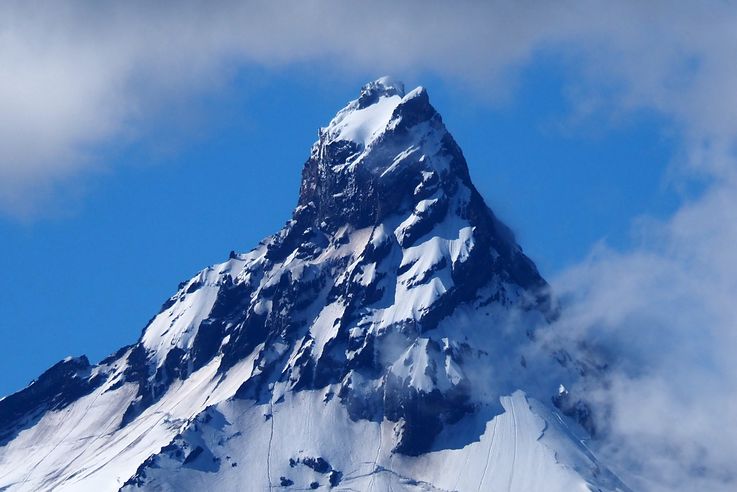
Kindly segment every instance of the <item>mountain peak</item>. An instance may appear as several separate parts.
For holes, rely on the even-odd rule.
[[[458,181],[470,184],[467,168],[461,152],[445,127],[440,116],[430,103],[428,93],[422,86],[405,93],[402,83],[388,77],[384,77],[363,86],[359,98],[348,103],[319,133],[319,140],[313,145],[310,157],[304,167],[298,211],[310,210],[314,212],[314,226],[324,222],[338,226],[349,222],[356,227],[374,224],[390,212],[395,213],[401,209],[414,206],[415,199],[421,200],[429,186],[420,184],[424,181],[455,187]]]
[[[362,87],[358,101],[361,109],[375,103],[380,97],[389,97],[393,96],[404,97],[405,94],[404,83],[389,76],[385,76],[368,83]]]
[[[424,113],[428,118],[434,115],[435,111],[430,107],[426,91],[423,87],[418,87],[408,93],[405,92],[403,83],[389,77],[382,77],[363,86],[357,99],[350,101],[344,108],[340,110],[327,126],[320,129],[320,139],[312,151],[319,151],[320,147],[339,142],[338,147],[344,147],[357,152],[366,149],[386,131],[390,129],[390,124],[400,119],[406,111],[401,108],[417,107],[421,106],[425,109]]]
[[[421,87],[405,93],[400,82],[385,78],[367,84],[321,133],[304,167],[298,208],[283,228],[246,254],[232,254],[226,262],[206,268],[182,285],[145,327],[140,339],[93,366],[83,356],[59,362],[25,390],[0,400],[0,487],[24,490],[243,489],[269,490],[292,485],[301,490],[338,486],[361,490],[413,489],[411,484],[454,490],[584,490],[588,481],[601,490],[623,490],[570,435],[563,418],[537,403],[558,394],[557,358],[525,359],[533,332],[552,314],[546,283],[473,186],[462,153]],[[567,393],[556,400],[574,416],[589,415],[582,403]],[[510,487],[515,477],[536,477],[541,485]],[[506,461],[518,451],[536,460]],[[528,399],[519,387],[542,400]],[[396,455],[416,456],[410,462]]]
[[[336,142],[346,142],[345,146],[351,146],[358,150],[365,149],[384,131],[394,115],[394,111],[403,101],[405,95],[404,84],[387,77],[383,77],[363,86],[357,99],[350,101],[320,132],[321,139],[320,143],[324,145]]]

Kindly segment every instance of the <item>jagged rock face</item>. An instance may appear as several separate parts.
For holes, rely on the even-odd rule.
[[[151,347],[160,364],[152,382],[146,380],[144,394],[155,392],[158,382],[180,377],[221,354],[221,371],[254,354],[261,371],[243,384],[236,396],[263,401],[272,398],[275,385],[290,390],[313,389],[339,384],[338,397],[347,404],[352,417],[402,422],[397,451],[416,454],[426,451],[445,422],[454,422],[474,406],[462,368],[462,354],[473,352],[461,337],[435,338],[432,331],[458,308],[491,305],[538,310],[542,316],[549,314],[544,282],[513,240],[508,230],[493,216],[471,183],[464,157],[432,106],[424,89],[419,88],[405,95],[402,87],[382,80],[364,87],[360,96],[323,129],[304,168],[299,201],[292,220],[282,230],[251,253],[234,257],[224,271],[210,273],[184,287],[180,303],[201,289],[216,289],[212,310],[183,347],[179,342],[165,356]],[[493,330],[481,323],[474,330]],[[389,344],[400,353],[389,356]]]
[[[361,97],[340,112],[327,128],[321,130],[319,137],[304,168],[299,203],[315,227],[333,232],[347,223],[358,229],[378,225],[392,215],[411,213],[414,206],[422,200],[453,196],[460,185],[470,185],[467,170],[459,149],[444,127],[440,116],[429,103],[427,92],[420,88],[405,96],[403,88],[371,86],[363,88]],[[371,105],[366,106],[361,102],[371,93]],[[356,124],[367,127],[361,131],[354,131]]]
[[[217,455],[198,430],[212,425],[212,415],[262,414],[265,422],[281,411],[299,416],[297,405],[322,405],[336,416],[345,414],[356,427],[380,433],[374,464],[382,453],[409,456],[466,445],[481,438],[483,425],[452,439],[439,437],[468,417],[484,422],[503,409],[492,403],[534,379],[522,354],[536,328],[555,316],[545,282],[504,225],[491,212],[471,182],[465,160],[422,87],[406,93],[402,84],[386,78],[370,83],[320,133],[303,170],[298,205],[284,228],[246,254],[231,254],[227,262],[205,269],[180,287],[145,328],[139,341],[91,367],[85,359],[73,359],[56,365],[27,389],[0,401],[0,438],[8,442],[25,429],[28,437],[57,421],[54,409],[82,415],[76,427],[58,439],[63,447],[67,436],[80,434],[80,443],[100,430],[88,410],[100,407],[106,431],[76,456],[80,469],[66,465],[35,483],[58,485],[65,473],[76,478],[88,466],[95,480],[106,481],[96,455],[115,448],[135,458],[109,458],[108,462],[120,462],[120,485],[145,486],[147,474],[165,462],[187,467],[207,458],[203,471],[219,470],[230,457]],[[292,449],[295,466],[316,479],[305,486],[340,481],[343,473],[319,456],[304,456]],[[219,416],[211,437],[216,444],[241,435],[243,428],[228,438],[221,434],[233,424]],[[391,445],[382,436],[384,425],[391,425]],[[268,456],[275,431],[272,419]],[[270,486],[280,482],[268,472]],[[282,486],[294,481],[284,474]]]

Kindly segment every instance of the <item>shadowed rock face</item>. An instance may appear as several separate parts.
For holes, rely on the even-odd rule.
[[[79,398],[88,394],[98,387],[104,380],[104,375],[91,375],[91,366],[86,356],[64,359],[50,368],[35,380],[25,389],[0,400],[0,446],[5,444],[15,437],[19,431],[32,425],[43,412],[53,410],[61,410]]]
[[[518,310],[544,320],[553,316],[546,284],[531,261],[521,251],[508,228],[495,217],[472,184],[464,156],[421,87],[406,94],[401,84],[385,78],[371,83],[321,131],[304,166],[297,207],[284,228],[247,254],[233,254],[226,263],[211,267],[184,283],[145,329],[139,342],[106,361],[92,373],[86,362],[60,363],[38,380],[56,380],[54,391],[31,387],[0,402],[5,425],[76,398],[113,374],[112,367],[125,366],[113,389],[131,381],[139,388],[120,425],[125,426],[165,394],[174,381],[182,380],[214,360],[223,374],[244,360],[253,360],[254,371],[238,390],[235,397],[263,402],[279,401],[279,392],[327,388],[344,403],[352,419],[396,422],[395,452],[414,455],[429,451],[438,432],[478,407],[473,390],[476,376],[467,370],[469,362],[483,359],[485,351],[468,340],[483,333],[492,338],[498,335],[486,316]],[[463,314],[464,323],[456,326],[454,317]]]

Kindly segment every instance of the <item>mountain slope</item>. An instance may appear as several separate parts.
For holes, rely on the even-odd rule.
[[[109,490],[143,488],[155,490],[242,489],[245,483],[257,491],[275,487],[315,488],[457,490],[555,490],[624,490],[624,486],[601,466],[581,442],[582,429],[544,405],[567,376],[555,357],[535,352],[532,339],[556,314],[544,281],[508,230],[490,211],[471,182],[464,157],[421,87],[405,93],[402,83],[384,78],[368,84],[320,133],[303,170],[298,204],[290,222],[247,254],[238,254],[184,282],[145,328],[139,341],[93,366],[84,357],[60,362],[27,388],[0,401],[0,487],[22,490]]]

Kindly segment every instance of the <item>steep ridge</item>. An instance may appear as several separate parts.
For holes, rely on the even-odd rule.
[[[421,87],[406,93],[402,84],[386,77],[368,84],[320,133],[303,170],[298,205],[287,225],[246,254],[237,254],[185,281],[145,328],[139,341],[93,366],[83,357],[59,362],[27,388],[0,401],[0,488],[27,490],[207,489],[238,490],[247,482],[253,489],[341,487],[362,490],[541,490],[535,484],[546,484],[544,490],[627,490],[616,477],[601,466],[581,441],[586,433],[573,421],[544,406],[569,376],[561,354],[540,354],[530,341],[557,315],[546,284],[507,228],[493,215],[471,182],[464,156]],[[566,395],[566,408],[587,409]]]

